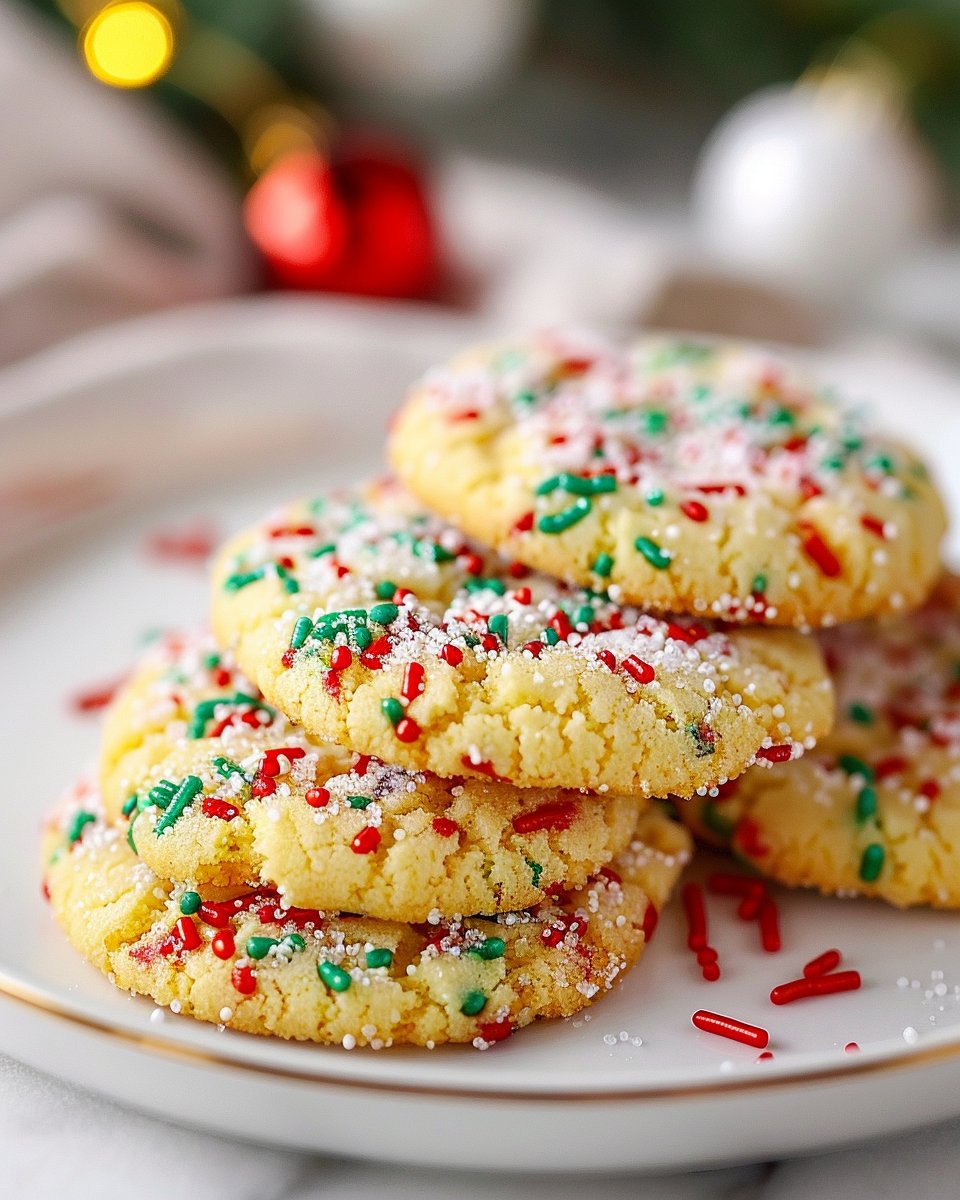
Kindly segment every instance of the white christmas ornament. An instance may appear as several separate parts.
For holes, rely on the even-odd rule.
[[[701,156],[693,191],[694,220],[704,249],[714,262],[732,273],[821,301],[840,301],[862,286],[870,275],[890,265],[931,227],[940,202],[935,167],[909,125],[882,96],[860,80],[846,80],[764,90],[736,106],[713,133]]]
[[[341,78],[360,88],[416,99],[465,96],[489,88],[518,65],[539,13],[539,0],[299,0],[300,21],[307,42]]]

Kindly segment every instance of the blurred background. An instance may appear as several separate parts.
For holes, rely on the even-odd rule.
[[[949,0],[272,0],[0,0],[0,364],[10,364],[86,329],[142,312],[251,293],[290,290],[471,313],[502,327],[566,320],[630,327],[655,324],[821,345],[864,327],[960,350],[960,247],[953,221],[960,176],[960,4]]]

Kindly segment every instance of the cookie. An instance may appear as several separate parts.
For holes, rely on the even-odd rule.
[[[819,888],[823,892],[879,897],[899,907],[918,905],[960,909],[960,578],[946,577],[924,608],[912,615],[879,623],[859,623],[820,635],[836,682],[839,714],[837,729],[799,762],[750,771],[712,798],[696,799],[679,806],[682,817],[705,839],[728,846],[763,874],[784,884]]]
[[[278,889],[287,902],[302,907],[345,910],[390,920],[421,921],[432,915],[506,911],[538,904],[552,890],[579,886],[628,844],[643,801],[629,796],[518,788],[486,779],[449,780],[402,769],[327,743],[313,742],[298,729],[275,719],[264,725],[229,723],[238,675],[229,655],[216,656],[220,693],[211,679],[209,638],[176,638],[151,653],[117,696],[110,740],[127,746],[123,794],[131,847],[160,877],[209,888],[234,888],[260,884]],[[249,706],[261,704],[262,696],[247,691]],[[196,703],[207,720],[202,730]],[[194,736],[218,730],[217,737]]]
[[[423,503],[481,541],[533,567],[652,609],[741,621],[812,627],[913,608],[923,601],[939,573],[939,545],[946,523],[943,507],[922,463],[907,449],[875,433],[859,413],[766,352],[742,346],[647,338],[620,349],[594,339],[549,333],[477,350],[429,373],[410,395],[391,430],[390,457],[399,476]]]
[[[121,828],[93,817],[91,797],[84,798],[85,810],[94,818],[78,826],[76,808],[48,835],[47,851],[56,844],[44,881],[54,914],[74,947],[123,989],[148,996],[180,1013],[252,1033],[352,1046],[465,1042],[483,1048],[540,1017],[567,1017],[605,995],[639,957],[689,853],[689,834],[655,807],[639,818],[630,847],[579,891],[562,894],[533,909],[503,915],[415,925],[283,907],[276,894],[262,889],[215,903],[160,879],[130,849]]]
[[[790,630],[711,630],[689,621],[666,621],[617,604],[603,591],[574,588],[484,555],[450,527],[411,506],[404,494],[388,482],[365,493],[345,493],[291,505],[227,544],[214,567],[213,623],[216,635],[273,705],[311,733],[410,769],[497,779],[523,787],[582,787],[643,795],[688,794],[740,773],[759,754],[797,753],[831,725],[833,693],[814,642]]]

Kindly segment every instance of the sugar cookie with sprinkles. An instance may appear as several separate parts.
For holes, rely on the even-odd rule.
[[[120,826],[103,822],[88,795],[84,809],[69,811],[47,831],[45,888],[55,916],[76,949],[121,988],[150,997],[180,1013],[239,1030],[346,1046],[435,1045],[453,1041],[485,1048],[541,1017],[567,1017],[606,995],[639,958],[689,853],[689,834],[655,807],[639,817],[630,846],[581,890],[559,895],[538,907],[520,912],[415,925],[285,907],[275,893],[261,889],[218,902],[163,881],[132,853]],[[80,810],[91,816],[77,825]]]
[[[224,889],[263,884],[279,890],[287,902],[300,907],[347,910],[391,920],[422,921],[432,915],[507,911],[540,903],[554,890],[580,886],[628,844],[643,801],[634,797],[515,787],[487,779],[448,780],[399,768],[330,744],[312,742],[294,728],[230,726],[230,739],[188,736],[194,725],[173,714],[178,729],[162,731],[150,744],[159,751],[174,743],[174,748],[151,759],[142,754],[122,814],[127,819],[129,845],[157,875],[187,884]],[[130,718],[155,711],[127,694],[160,696],[165,683],[183,694],[204,691],[205,658],[190,651],[190,639],[180,642],[175,684],[167,672],[158,679],[156,654],[128,683],[116,703]],[[182,664],[194,661],[197,679],[183,678]],[[229,707],[233,683],[224,681],[223,695]],[[216,723],[223,715],[214,703],[210,718]],[[233,673],[228,655],[219,660]]]
[[[491,778],[526,787],[570,787],[644,795],[689,794],[740,773],[760,754],[797,754],[831,726],[832,692],[817,646],[791,630],[713,630],[687,620],[667,621],[615,603],[605,591],[569,587],[479,551],[451,527],[419,510],[389,481],[376,487],[292,504],[226,545],[213,571],[214,632],[272,705],[311,733],[410,769]]]
[[[875,433],[861,415],[769,353],[733,344],[703,344],[658,337],[618,347],[582,335],[547,333],[476,350],[428,373],[413,390],[391,429],[390,457],[397,474],[423,503],[479,540],[535,568],[648,608],[739,621],[812,627],[913,608],[922,602],[937,577],[946,514],[923,465],[909,450]]]
[[[836,682],[839,716],[837,729],[799,762],[766,770],[754,768],[713,798],[695,799],[680,806],[681,815],[704,839],[730,847],[764,875],[785,884],[818,888],[823,892],[879,897],[898,907],[922,905],[948,909],[960,908],[960,578],[947,576],[923,609],[907,617],[852,625],[820,634]]]

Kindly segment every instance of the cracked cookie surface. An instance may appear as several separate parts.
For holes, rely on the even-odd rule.
[[[784,884],[815,887],[824,892],[876,896],[898,906],[925,905],[950,909],[960,908],[960,579],[947,575],[924,607],[908,617],[848,626],[819,635],[836,683],[839,719],[836,729],[799,762],[750,771],[712,798],[695,799],[678,806],[683,819],[705,840],[731,847],[761,873]]]
[[[939,574],[939,545],[946,523],[943,507],[922,463],[906,448],[875,433],[859,413],[770,353],[740,345],[645,338],[622,348],[582,336],[546,333],[469,352],[429,373],[413,390],[391,428],[390,458],[399,476],[423,503],[470,534],[529,565],[649,608],[731,620],[812,627],[912,608],[921,603]]]
[[[272,704],[310,732],[411,769],[496,779],[525,787],[574,787],[645,795],[689,794],[737,774],[775,745],[797,754],[830,726],[833,694],[818,650],[812,641],[790,630],[709,628],[688,620],[668,621],[616,603],[603,591],[573,588],[480,551],[449,526],[420,510],[390,481],[360,492],[340,493],[291,504],[227,544],[212,572],[214,633]]]
[[[47,829],[45,886],[54,914],[74,947],[123,989],[148,996],[180,1013],[247,1032],[352,1046],[460,1042],[485,1047],[538,1018],[569,1016],[606,994],[638,959],[689,853],[689,834],[655,806],[639,817],[630,846],[582,889],[560,895],[533,909],[499,916],[414,925],[281,906],[277,893],[261,889],[216,902],[160,879],[130,850],[120,824],[105,824],[88,795],[83,810],[69,809]],[[90,811],[91,819],[77,826],[77,811]]]
[[[579,886],[627,845],[644,801],[625,795],[600,796],[556,789],[521,789],[487,779],[444,780],[310,739],[275,713],[266,724],[246,724],[242,715],[268,708],[244,680],[244,704],[236,705],[238,674],[229,655],[213,653],[209,637],[174,638],[150,653],[117,697],[109,741],[125,745],[123,774],[125,803],[107,811],[128,817],[130,846],[160,877],[215,889],[262,884],[279,890],[288,903],[303,907],[361,912],[384,919],[423,921],[429,916],[501,912],[541,903],[550,890]]]

